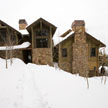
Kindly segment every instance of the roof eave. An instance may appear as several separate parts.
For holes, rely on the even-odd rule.
[[[106,45],[99,40],[98,40],[94,37],[93,36],[86,32],[86,34],[90,36],[90,38],[91,38],[98,42],[99,43],[99,47],[106,47]]]
[[[15,31],[21,35],[22,35],[19,31],[12,27],[3,21],[1,19],[0,22],[2,22],[2,23],[10,28]]]
[[[31,27],[32,26],[39,21],[41,21],[41,20],[52,26],[54,30],[55,29],[56,31],[57,27],[56,26],[47,21],[42,18],[40,18],[38,19],[28,26],[26,29],[29,30]]]

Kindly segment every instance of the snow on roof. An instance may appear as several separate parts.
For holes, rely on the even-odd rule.
[[[107,66],[102,67],[106,70],[105,71],[104,75],[107,76],[108,76],[108,66]],[[102,66],[100,66],[99,69],[99,73],[101,73],[101,70]]]
[[[10,46],[5,47],[7,46],[2,46],[1,45],[0,50],[6,50],[19,49],[26,48],[30,46],[30,43],[29,42],[25,42],[20,45]]]
[[[26,29],[24,30],[19,30],[19,32],[23,35],[29,35],[29,33]]]
[[[6,26],[7,26],[12,29],[20,33],[18,30],[19,29],[17,29],[5,21],[4,21],[0,19],[1,24],[2,23]]]
[[[52,38],[54,39],[54,44],[55,46],[61,42],[66,39],[75,32],[72,32],[74,31],[70,32],[67,36],[63,37],[63,38],[59,36],[59,37]]]

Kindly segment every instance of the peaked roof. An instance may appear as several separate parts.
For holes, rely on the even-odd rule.
[[[100,47],[106,47],[106,45],[102,42],[91,35],[89,33],[85,32],[87,35],[86,34],[87,39],[91,40],[91,41],[96,43],[100,45]]]
[[[0,23],[6,26],[7,26],[18,33],[18,34],[22,34],[21,33],[12,27],[6,23],[4,21],[0,20]]]
[[[59,37],[64,37],[73,31],[70,29],[68,30]]]
[[[93,42],[100,45],[100,47],[106,47],[106,45],[99,40],[97,40],[96,38],[91,35],[89,33],[85,32],[86,33],[86,37],[88,40],[91,40]],[[57,45],[67,40],[66,40],[71,38],[74,39],[75,33],[73,33],[70,35],[68,37],[65,35],[64,37],[65,37],[65,39],[59,43]],[[66,38],[67,37],[67,38]]]
[[[35,24],[36,24],[41,21],[46,24],[50,26],[52,26],[52,27],[55,31],[57,27],[49,22],[42,18],[40,18],[34,22],[27,27],[27,29],[31,29],[29,28],[34,25]]]

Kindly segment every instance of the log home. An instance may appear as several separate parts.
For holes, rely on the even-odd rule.
[[[52,65],[53,61],[52,53],[53,51],[53,39],[52,39],[54,34],[56,30],[56,27],[52,24],[42,18],[40,18],[27,27],[27,31],[28,30],[31,41],[32,47],[31,45],[32,53],[32,62],[38,64],[45,64],[43,65],[47,64]]]
[[[21,43],[25,41],[29,41],[31,44],[31,46],[27,48],[18,50],[15,53],[13,57],[17,57],[23,60],[24,60],[25,63],[31,62],[36,64],[47,65],[45,64],[51,65],[53,64],[53,60],[54,61],[58,62],[60,68],[68,72],[75,74],[77,74],[77,73],[82,76],[92,76],[97,75],[97,73],[99,66],[99,48],[104,47],[105,47],[105,44],[104,44],[85,31],[85,22],[82,20],[75,20],[72,24],[72,29],[70,29],[62,35],[61,36],[61,37],[65,37],[67,38],[54,47],[53,42],[53,36],[56,30],[56,26],[55,26],[42,18],[39,18],[39,19],[32,23],[31,25],[27,26],[27,24],[26,20],[23,19],[19,20],[19,26],[20,32],[10,26],[4,22],[0,20],[0,46],[11,45],[16,45]],[[0,57],[5,58],[5,51],[0,51]],[[24,32],[24,34],[22,34],[20,33]],[[72,32],[73,30],[74,32],[74,33]],[[25,32],[26,30],[26,34]]]
[[[57,60],[60,68],[66,71],[74,74],[78,74],[82,76],[92,76],[96,75],[99,67],[99,48],[101,47],[105,47],[105,44],[104,44],[85,31],[85,22],[82,20],[75,20],[72,24],[72,30],[70,29],[62,35],[60,36],[62,37],[66,37],[67,35],[67,38],[58,44],[56,47],[58,50],[58,60]],[[74,31],[74,33],[71,32]],[[56,56],[55,59],[57,56],[56,54]],[[69,34],[71,35],[68,35]]]
[[[18,31],[6,23],[1,20],[0,21],[0,46],[11,46],[21,44],[22,40],[22,34]],[[14,54],[11,56],[16,57],[23,59],[23,56],[22,51],[18,50],[14,50],[13,53]],[[0,51],[0,57],[5,58],[6,57],[5,54],[7,52],[3,51]],[[10,58],[9,55],[10,57],[9,53],[10,55],[10,51],[8,51],[8,58]]]

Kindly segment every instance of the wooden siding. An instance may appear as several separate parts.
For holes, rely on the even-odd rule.
[[[71,36],[65,40],[61,42],[59,42],[61,43],[57,45],[58,51],[59,52],[58,57],[59,55],[58,59],[58,63],[60,68],[68,72],[71,72],[72,74],[72,70],[73,66],[72,68],[73,55],[73,51],[72,53],[73,49],[72,46],[74,42],[74,36]],[[89,74],[90,76],[94,76],[95,74],[94,69],[96,66],[96,71],[98,71],[99,65],[99,44],[95,43],[95,41],[93,41],[87,38],[86,42],[88,45],[88,49],[87,53],[88,57],[88,64]],[[90,52],[91,48],[96,48],[96,56],[95,57],[91,57]],[[67,48],[67,57],[62,57],[62,50],[63,48]],[[91,73],[92,70],[93,73]]]
[[[99,55],[98,57],[99,53],[99,46],[92,42],[93,41],[87,40],[88,46],[88,59],[89,63],[88,61],[89,65],[89,70],[92,70],[93,72],[94,68],[95,66],[97,71],[98,71],[99,63]],[[91,57],[90,52],[91,48],[96,48],[96,56],[95,57]]]
[[[59,45],[59,66],[64,70],[70,72],[72,72],[72,45],[73,41],[72,38],[70,38],[68,39],[62,43],[60,44]],[[67,49],[67,57],[62,57],[62,49],[65,48]]]

